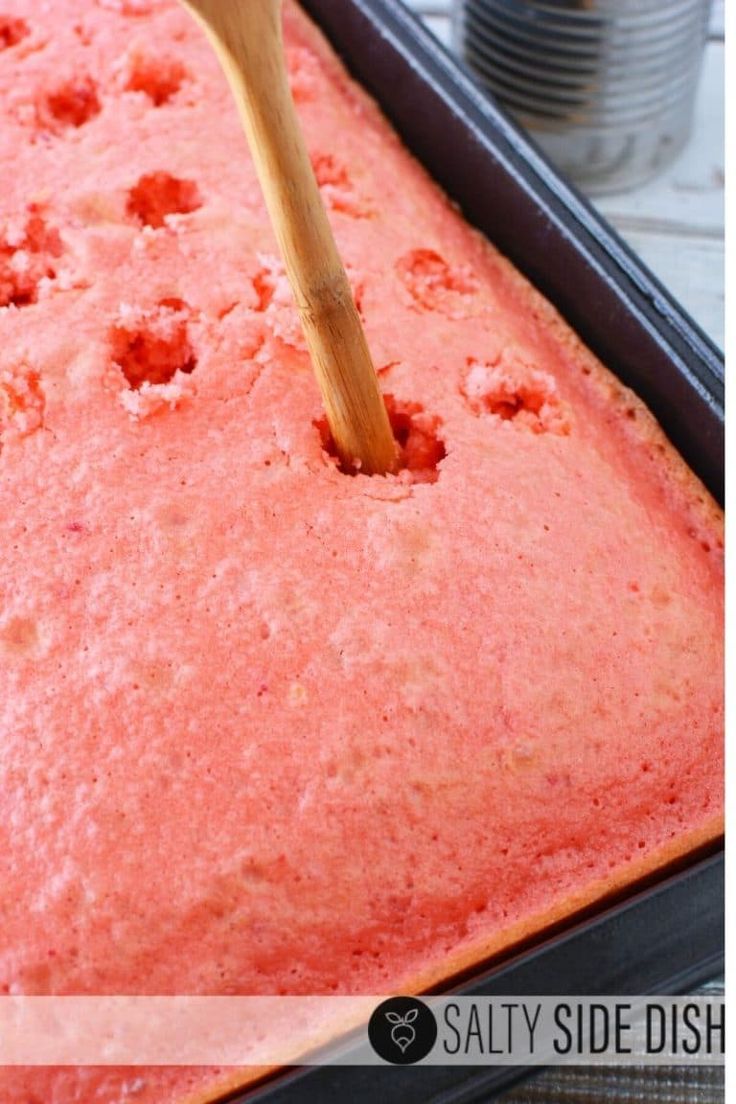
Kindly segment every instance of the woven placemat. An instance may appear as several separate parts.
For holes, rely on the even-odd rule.
[[[567,1067],[543,1072],[497,1098],[499,1104],[600,1104],[604,1102],[620,1102],[624,1104],[723,1104],[725,1095],[723,1067]]]
[[[620,1104],[723,1104],[725,1099],[724,1070],[722,1066],[651,1067],[629,1066],[603,1067],[574,1067],[547,1069],[497,1098],[497,1104]],[[723,995],[723,979],[719,978],[697,990],[697,994]]]

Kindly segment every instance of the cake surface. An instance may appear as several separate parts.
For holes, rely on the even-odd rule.
[[[2,0],[0,23],[0,651],[2,925],[0,929],[0,991],[7,993],[376,993],[427,988],[718,835],[722,808],[722,546],[720,513],[640,403],[602,368],[549,306],[450,206],[294,5],[284,14],[293,93],[407,466],[398,477],[346,476],[330,456],[315,382],[235,110],[213,55],[196,26],[172,0]],[[4,1070],[0,1071],[0,1104],[174,1104],[248,1075],[225,1070]]]

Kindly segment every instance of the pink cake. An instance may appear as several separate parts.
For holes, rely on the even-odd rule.
[[[541,297],[445,200],[295,6],[287,7],[286,33],[294,96],[408,467],[397,477],[345,476],[330,455],[316,385],[229,91],[196,25],[171,0],[2,0],[0,18],[0,506],[0,727],[2,763],[0,987],[4,993],[307,993],[416,991],[503,950],[719,835],[722,809],[722,549],[720,513],[638,400],[607,373]],[[0,1070],[0,1104],[164,1104],[211,1097],[254,1076],[251,1070]]]

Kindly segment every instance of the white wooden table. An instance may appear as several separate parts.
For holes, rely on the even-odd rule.
[[[635,190],[595,200],[596,205],[721,349],[724,341],[724,0],[714,0],[713,13],[696,108],[695,123],[691,140],[676,162],[657,179]],[[406,0],[445,44],[450,45],[450,11],[453,0]]]

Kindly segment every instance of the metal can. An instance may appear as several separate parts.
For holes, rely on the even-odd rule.
[[[532,133],[554,162],[589,193],[598,194],[636,186],[655,175],[671,162],[689,138],[712,0],[455,0],[454,37],[457,50],[488,89]]]

